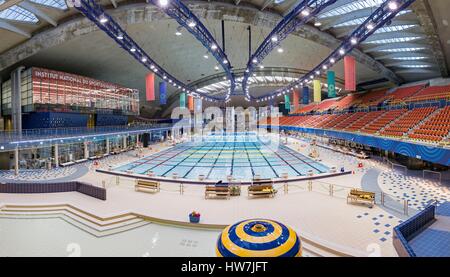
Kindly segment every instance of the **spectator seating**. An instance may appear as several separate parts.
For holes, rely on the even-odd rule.
[[[388,90],[384,89],[382,90],[370,91],[361,95],[358,101],[360,103],[356,106],[362,107],[375,106],[382,102],[385,99],[387,91]]]
[[[367,113],[365,112],[357,112],[355,113],[349,114],[349,116],[338,123],[338,124],[331,128],[334,128],[332,129],[342,130],[346,128],[354,122],[359,119],[364,115]]]
[[[410,134],[408,136],[413,139],[427,141],[437,142],[441,141],[448,136],[450,129],[450,106],[447,106],[436,113],[429,118],[421,125]]]
[[[379,117],[381,115],[385,112],[382,111],[372,111],[374,112],[369,112],[365,114],[360,118],[352,124],[346,128],[345,129],[345,130],[350,131],[357,131],[362,129],[363,127]]]
[[[385,129],[380,131],[380,134],[386,136],[401,137],[411,129],[419,124],[423,120],[427,117],[437,109],[436,107],[426,107],[424,108],[418,108],[411,110],[400,117]]]
[[[420,85],[406,87],[402,87],[398,88],[393,92],[392,93],[387,95],[387,100],[389,100],[393,103],[398,103],[402,102],[407,98],[413,96],[425,87],[425,83]]]
[[[450,85],[448,86],[434,86],[428,87],[420,91],[416,94],[415,95],[408,98],[407,101],[414,102],[418,101],[435,100],[440,100],[445,99],[450,100]]]
[[[401,109],[397,110],[390,110],[385,112],[380,116],[376,119],[362,128],[361,132],[372,134],[376,133],[382,129],[384,127],[408,111],[408,110],[404,109]]]

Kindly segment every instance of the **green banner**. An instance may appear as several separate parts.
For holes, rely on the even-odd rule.
[[[328,71],[327,75],[328,91],[328,96],[329,98],[333,98],[336,97],[335,79],[335,72],[333,71]]]
[[[180,108],[185,108],[186,106],[186,93],[180,93]]]
[[[288,94],[286,94],[285,96],[284,94],[285,105],[285,109],[289,111],[290,111],[291,106],[290,103],[290,98]]]

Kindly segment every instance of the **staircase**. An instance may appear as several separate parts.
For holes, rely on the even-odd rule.
[[[38,206],[16,205],[6,205],[0,208],[0,217],[5,218],[59,218],[88,233],[96,237],[103,237],[120,233],[144,226],[150,224],[150,222],[132,213],[127,213],[105,218],[100,217],[84,211],[70,205],[63,204],[65,205],[42,205]]]

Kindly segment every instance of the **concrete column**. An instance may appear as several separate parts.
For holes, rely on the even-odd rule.
[[[123,149],[126,149],[127,147],[127,136],[124,136],[123,139]]]
[[[14,151],[14,165],[15,175],[18,175],[19,173],[19,150],[17,146]]]
[[[11,110],[12,118],[13,130],[20,133],[22,130],[22,120],[21,89],[21,73],[24,69],[24,67],[20,67],[16,69],[11,73]]]
[[[109,154],[110,152],[110,143],[109,138],[106,138],[106,153]]]
[[[136,134],[136,147],[139,143],[139,134]]]
[[[59,150],[58,144],[55,144],[54,147],[54,154],[55,166],[58,167],[59,167],[59,153],[58,148]]]
[[[88,144],[85,140],[84,145],[84,158],[87,159],[89,158],[89,153]]]

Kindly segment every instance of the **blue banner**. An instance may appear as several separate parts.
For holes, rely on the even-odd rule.
[[[328,91],[328,96],[329,98],[333,98],[336,97],[335,80],[335,72],[333,71],[328,71],[327,75]]]
[[[309,92],[309,88],[308,86],[304,86],[302,90],[302,104],[306,105],[309,104],[310,96]]]
[[[186,93],[180,93],[180,108],[185,108],[186,106]]]
[[[167,83],[165,82],[160,82],[159,85],[159,92],[160,104],[163,105],[167,104]]]
[[[285,109],[289,111],[290,111],[291,106],[290,103],[290,99],[289,95],[285,94],[287,95],[284,95],[285,103]]]

